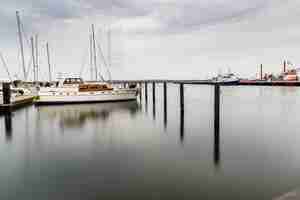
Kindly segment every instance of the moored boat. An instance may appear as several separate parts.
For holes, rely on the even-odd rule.
[[[220,74],[217,76],[213,78],[212,77],[212,82],[216,83],[225,84],[234,84],[239,83],[239,79],[240,80],[235,74],[231,73],[226,73],[228,74]]]
[[[139,92],[139,88],[135,85],[131,85],[126,88],[124,88],[113,86],[108,83],[103,82],[95,83],[86,83],[80,78],[67,78],[56,87],[43,87],[39,88],[38,94],[38,98],[36,101],[37,104],[55,104],[78,103],[89,103],[102,102],[123,101],[136,100]]]

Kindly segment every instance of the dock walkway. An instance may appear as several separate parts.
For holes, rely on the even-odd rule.
[[[13,101],[9,104],[0,104],[0,114],[13,111],[14,110],[25,106],[28,105],[32,104],[34,100],[34,96],[20,96],[16,97],[14,101]]]

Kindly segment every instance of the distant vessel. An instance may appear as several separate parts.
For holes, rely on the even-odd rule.
[[[113,87],[107,83],[86,83],[80,78],[66,78],[62,82],[58,83],[58,87],[43,87],[39,88],[38,94],[38,98],[36,101],[37,104],[54,104],[77,103],[83,103],[102,102],[121,101],[136,100],[137,96],[139,92],[139,89],[136,84],[132,84],[125,88],[117,87]]]
[[[288,72],[283,73],[283,80],[286,81],[296,81],[298,80],[297,71],[295,69],[291,69],[291,70],[286,71]]]
[[[233,84],[238,83],[240,79],[234,74],[232,73],[227,73],[225,74],[220,74],[217,76],[213,78],[212,77],[212,82],[218,83],[229,84]]]

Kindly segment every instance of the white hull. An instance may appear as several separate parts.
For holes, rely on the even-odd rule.
[[[74,91],[68,92],[43,92],[39,93],[39,97],[36,103],[41,104],[53,104],[74,103],[85,103],[100,102],[117,101],[121,101],[136,100],[138,92],[138,90],[136,89],[123,89],[121,90],[106,91],[100,92],[72,92]]]
[[[217,80],[212,82],[218,83],[222,83],[226,84],[227,82],[227,84],[234,83],[238,83],[239,81],[239,79],[226,79],[228,80],[225,79],[221,80]]]

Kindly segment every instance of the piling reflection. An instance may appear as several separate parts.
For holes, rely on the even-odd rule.
[[[83,127],[87,123],[93,121],[98,121],[105,122],[108,120],[112,113],[116,112],[120,113],[121,112],[128,112],[133,118],[140,110],[140,105],[135,101],[133,102],[126,102],[112,103],[90,104],[73,105],[53,106],[39,106],[38,113],[39,111],[40,115],[45,117],[48,119],[55,119],[59,121],[60,127],[64,129],[67,128],[79,128]]]
[[[5,125],[5,137],[7,142],[10,142],[12,139],[12,135],[13,137],[12,132],[12,113],[8,112],[10,113],[6,113],[4,117]]]
[[[185,137],[184,130],[184,109],[182,109],[184,108],[180,109],[180,140],[182,144],[184,141],[184,135]]]
[[[215,91],[214,102],[214,163],[217,168],[220,164],[220,136],[219,132],[220,116],[220,87],[219,85],[215,85],[214,87]]]

